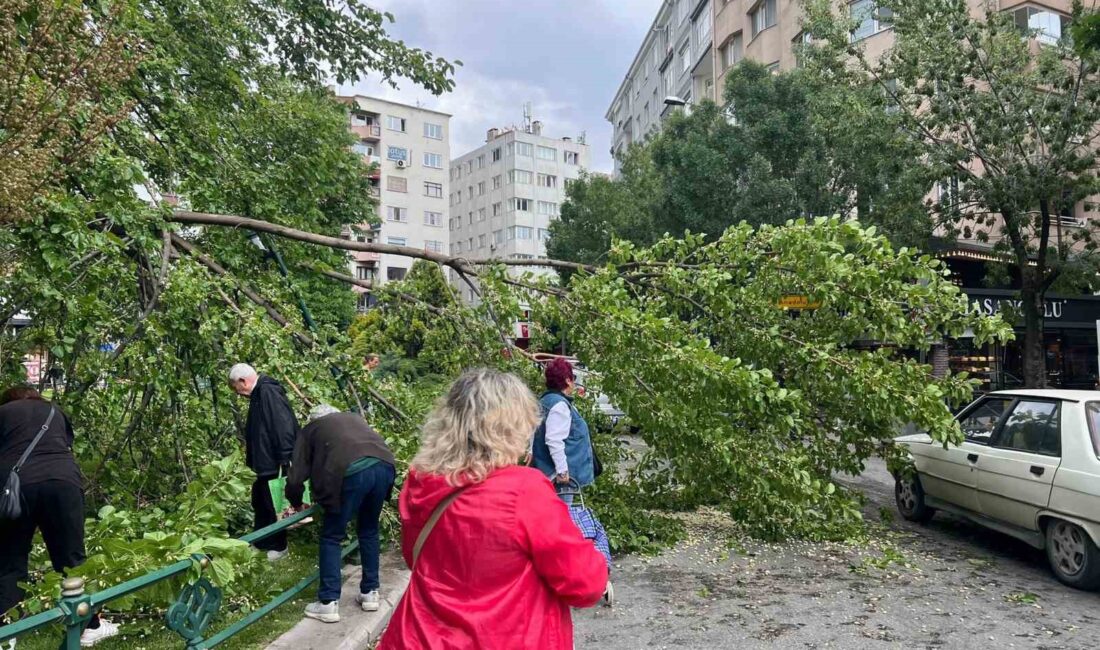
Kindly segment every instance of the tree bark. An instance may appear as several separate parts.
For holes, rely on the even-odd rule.
[[[1025,328],[1022,352],[1024,387],[1029,388],[1046,388],[1047,376],[1043,338],[1044,318],[1044,293],[1039,285],[1039,280],[1031,269],[1024,269],[1021,291],[1021,309]]]

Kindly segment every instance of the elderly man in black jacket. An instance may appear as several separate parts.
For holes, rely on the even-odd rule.
[[[245,430],[246,446],[246,464],[257,474],[252,489],[252,504],[254,511],[254,528],[259,529],[275,523],[278,519],[268,484],[281,473],[287,475],[299,426],[283,387],[275,380],[265,375],[260,375],[248,364],[240,363],[233,366],[229,376],[229,385],[238,395],[248,397],[250,402]],[[266,551],[269,561],[276,561],[286,556],[288,548],[286,531],[280,532],[255,543],[256,548]]]

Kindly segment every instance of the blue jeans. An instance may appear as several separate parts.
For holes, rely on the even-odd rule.
[[[341,545],[346,537],[347,525],[354,516],[357,521],[357,532],[362,569],[360,593],[366,593],[379,588],[379,516],[395,480],[395,468],[387,463],[380,462],[343,479],[340,507],[338,512],[325,512],[319,546],[319,566],[320,578],[318,599],[323,602],[339,600],[341,593]]]

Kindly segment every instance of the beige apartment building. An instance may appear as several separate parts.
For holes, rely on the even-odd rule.
[[[800,0],[714,0],[714,73],[718,95],[712,99],[719,101],[728,70],[744,58],[774,66],[775,70],[788,70],[796,66],[796,46],[807,40],[802,28],[802,4]],[[1022,0],[969,0],[975,16],[983,15],[987,7],[1012,13],[1019,27],[1040,30],[1039,40],[1058,41],[1071,13],[1072,0],[1044,0],[1037,2]],[[852,41],[861,43],[872,58],[879,56],[894,43],[889,11],[877,8],[873,0],[855,0],[841,4],[851,17],[859,22],[852,34]],[[1095,3],[1086,0],[1086,5]]]
[[[349,96],[336,98],[349,105],[349,129],[359,140],[352,148],[374,166],[371,175],[371,195],[378,200],[379,225],[360,224],[346,229],[344,235],[366,242],[376,242],[413,247],[440,253],[448,252],[450,244],[448,228],[450,187],[448,169],[450,158],[449,140],[450,132],[450,114],[371,97]],[[354,251],[348,264],[354,277],[379,284],[404,278],[414,260],[399,256]],[[361,311],[370,307],[371,299],[364,289],[356,289],[361,293],[358,306]]]

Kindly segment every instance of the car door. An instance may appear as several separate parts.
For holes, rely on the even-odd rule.
[[[1013,401],[1012,397],[994,395],[982,398],[963,411],[957,418],[966,440],[960,445],[950,445],[946,448],[941,444],[910,446],[925,494],[972,511],[978,511],[977,478],[976,466]]]
[[[1061,459],[1061,422],[1063,410],[1059,401],[1028,397],[1022,397],[1016,400],[1000,428],[996,432],[986,452],[977,464],[979,505],[981,513],[991,518],[1028,530],[1037,530],[1037,514],[1049,504],[1053,481]]]

